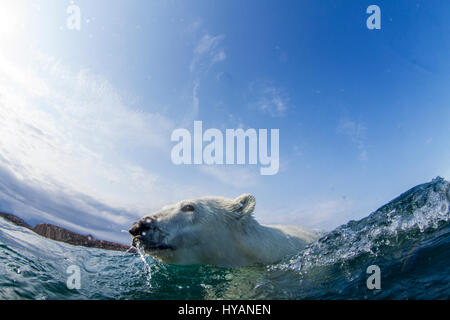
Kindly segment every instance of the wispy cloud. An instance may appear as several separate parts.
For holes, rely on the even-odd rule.
[[[226,54],[224,49],[222,45],[222,42],[225,37],[224,35],[211,36],[210,34],[206,33],[202,37],[195,46],[193,54],[193,58],[190,67],[190,72],[199,71],[208,71],[213,65],[226,59]]]
[[[39,61],[40,73],[29,74],[30,82],[26,79],[13,80],[21,70],[9,73],[4,63],[0,63],[0,70],[2,77],[0,92],[0,130],[2,138],[0,154],[11,163],[23,173],[38,180],[55,179],[70,184],[77,189],[93,192],[105,190],[105,183],[113,185],[119,181],[135,187],[138,179],[148,187],[158,178],[138,165],[127,155],[127,151],[144,149],[154,150],[167,148],[169,143],[167,137],[173,125],[170,120],[156,113],[135,112],[127,107],[111,85],[105,80],[86,71],[71,73],[49,58]],[[116,200],[115,194],[124,192],[122,190],[110,193],[115,188],[110,187],[106,189]]]
[[[277,224],[296,225],[312,229],[330,230],[348,221],[354,214],[354,202],[345,198],[325,200],[305,207],[299,211],[298,209],[289,207],[273,209],[269,212],[261,211],[261,221],[270,224]]]
[[[237,188],[246,188],[254,186],[258,183],[259,179],[258,173],[250,168],[248,168],[237,166],[200,166],[200,171],[215,178],[221,182],[227,185]]]
[[[201,19],[196,19],[198,20],[195,20],[191,23],[188,26],[186,30],[186,31],[190,33],[194,33],[198,31],[201,27],[203,23]]]
[[[192,88],[192,113],[188,115],[188,122],[198,117],[200,109],[199,89],[202,78],[206,75],[212,66],[226,59],[226,54],[222,44],[222,42],[225,37],[224,35],[211,36],[207,31],[196,43],[193,50],[193,54],[191,63],[189,67],[190,72],[194,75],[194,79],[191,84]],[[189,29],[190,32],[196,34],[202,23],[196,20]]]
[[[348,220],[351,215],[351,210],[354,202],[346,199],[333,199],[335,200],[322,201],[315,205],[311,210],[308,215],[308,224],[311,226],[320,227],[331,226],[331,228],[335,227],[348,221]]]
[[[0,165],[0,211],[17,214],[31,224],[42,222],[52,223],[85,234],[92,234],[99,238],[107,240],[118,241],[125,243],[129,242],[129,236],[124,231],[137,217],[137,213],[121,208],[111,207],[87,195],[68,188],[64,185],[59,186],[55,183],[36,181],[24,181],[23,177],[19,177]]]
[[[365,135],[367,130],[364,124],[353,121],[346,118],[340,121],[337,128],[338,133],[343,134],[350,138],[351,140],[356,146],[359,152],[358,159],[364,161],[368,159],[368,155],[365,141],[366,137]]]
[[[270,83],[263,81],[256,81],[251,83],[249,87],[251,95],[253,96],[255,101],[251,104],[256,106],[256,108],[265,113],[273,117],[280,117],[284,116],[288,109],[289,97],[287,93],[282,89],[274,86]]]
[[[104,226],[113,226],[115,230],[126,228],[131,219],[173,200],[174,194],[182,198],[185,190],[175,187],[175,183],[160,175],[161,168],[170,163],[169,158],[161,160],[161,153],[170,154],[170,133],[175,126],[172,120],[156,112],[138,112],[129,107],[111,84],[106,79],[87,70],[73,72],[51,57],[41,55],[32,59],[32,67],[25,68],[11,58],[0,54],[0,166],[1,172],[0,209],[10,209],[22,216],[33,213],[34,218],[39,216],[46,221],[54,221],[65,226],[74,226],[105,233]]]
[[[199,83],[199,81],[195,81],[193,86],[192,95],[193,114],[193,118],[194,118],[198,115],[200,107],[200,103],[198,95]]]

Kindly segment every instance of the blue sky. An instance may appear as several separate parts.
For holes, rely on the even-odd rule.
[[[444,1],[95,1],[15,1],[0,5],[0,210],[13,212],[32,223],[47,221],[102,238],[126,242],[129,238],[125,231],[133,220],[166,204],[189,198],[211,195],[235,197],[243,193],[253,193],[257,199],[256,218],[263,223],[294,224],[312,228],[330,229],[351,219],[361,218],[414,185],[428,181],[438,175],[449,178],[450,53],[450,2]],[[170,161],[171,132],[180,126],[192,130],[194,120],[202,120],[204,128],[276,128],[280,129],[280,170],[275,176],[260,176],[258,166],[176,166]],[[366,8],[374,3],[381,8],[381,30],[368,30]],[[81,30],[69,30],[66,25],[68,6],[73,4],[81,9]]]

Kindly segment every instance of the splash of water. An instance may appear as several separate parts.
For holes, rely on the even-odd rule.
[[[152,288],[152,282],[151,284],[152,276],[152,263],[150,263],[146,260],[148,256],[146,256],[143,248],[140,244],[136,246],[136,248],[142,262],[143,262],[144,268],[143,272],[146,274],[147,280],[147,285],[150,287],[148,288]]]

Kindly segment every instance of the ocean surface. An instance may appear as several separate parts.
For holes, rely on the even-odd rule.
[[[430,182],[413,188],[371,214],[362,220],[349,222],[335,229],[305,249],[275,265],[259,265],[237,268],[221,268],[210,266],[176,266],[157,262],[146,256],[73,246],[43,238],[24,228],[16,226],[0,218],[0,299],[450,299],[450,230],[449,213],[450,191],[449,183],[439,177]],[[381,289],[368,290],[366,283],[368,276],[366,269],[373,264],[380,267]],[[81,272],[80,289],[69,289],[66,283],[69,276],[67,270],[70,265],[78,266]]]

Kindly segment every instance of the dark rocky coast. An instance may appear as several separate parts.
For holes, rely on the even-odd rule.
[[[82,235],[72,231],[47,223],[38,224],[33,227],[20,218],[12,214],[4,213],[0,212],[0,216],[9,221],[19,226],[25,227],[42,236],[53,240],[67,243],[73,245],[119,251],[127,251],[135,253],[134,247],[131,251],[129,246],[113,242],[96,239],[91,235]]]

